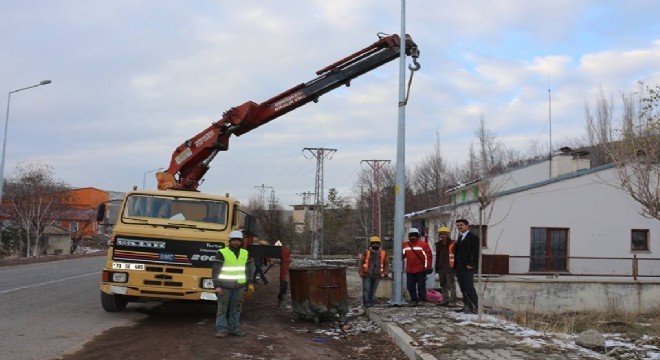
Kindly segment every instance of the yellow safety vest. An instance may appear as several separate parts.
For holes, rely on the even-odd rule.
[[[226,288],[237,288],[245,285],[247,281],[246,278],[246,266],[248,259],[248,250],[240,248],[238,258],[233,251],[229,247],[225,247],[218,251],[223,255],[224,261],[218,277],[221,287]]]

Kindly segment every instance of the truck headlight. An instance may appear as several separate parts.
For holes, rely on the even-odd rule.
[[[207,289],[214,289],[214,287],[213,280],[209,278],[203,278],[201,282],[202,288]]]
[[[126,273],[115,272],[113,273],[112,274],[112,282],[125,283],[127,282],[128,274]]]

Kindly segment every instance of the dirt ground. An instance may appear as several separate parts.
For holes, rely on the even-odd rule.
[[[348,323],[343,324],[333,321],[322,322],[318,324],[302,319],[291,310],[289,293],[282,308],[278,307],[277,295],[278,283],[272,280],[269,285],[257,284],[254,296],[245,302],[241,320],[241,329],[247,332],[247,337],[229,337],[221,339],[214,337],[215,303],[194,304],[179,302],[168,302],[147,311],[149,317],[134,326],[110,329],[85,345],[81,351],[60,358],[66,360],[116,359],[162,360],[167,359],[317,359],[381,359],[403,360],[408,358],[373,322],[369,321],[360,308],[361,300],[361,285],[351,280],[348,285],[349,305]],[[348,268],[347,272],[355,270]]]

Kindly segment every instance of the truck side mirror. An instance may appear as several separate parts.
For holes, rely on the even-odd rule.
[[[244,220],[244,227],[243,229],[244,233],[249,234],[256,234],[257,232],[257,221],[256,216],[248,214],[246,214]]]

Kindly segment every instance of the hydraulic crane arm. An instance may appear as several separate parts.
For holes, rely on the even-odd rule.
[[[260,104],[249,101],[239,106],[230,109],[223,114],[222,118],[178,147],[173,153],[169,167],[165,172],[157,173],[158,189],[176,188],[194,190],[198,187],[202,178],[209,169],[209,164],[218,152],[228,150],[229,140],[232,134],[238,136],[242,135],[312,101],[317,102],[320,96],[343,85],[350,86],[350,80],[400,57],[400,37],[395,34],[381,38],[371,45],[316,72],[318,77],[306,83],[300,84]],[[411,37],[406,35],[405,53],[413,58],[414,63],[418,67],[419,50]]]

